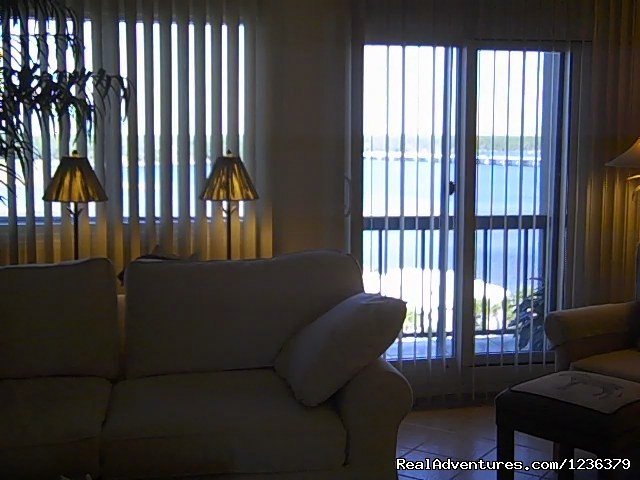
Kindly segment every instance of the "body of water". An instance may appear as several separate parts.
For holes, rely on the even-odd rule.
[[[363,211],[365,216],[399,216],[403,207],[405,216],[439,216],[441,211],[442,166],[439,160],[405,160],[403,181],[401,162],[397,160],[364,159]],[[481,216],[530,215],[544,211],[544,188],[540,163],[529,162],[518,165],[501,162],[488,163],[483,159],[477,163],[476,213]],[[541,228],[534,231],[492,230],[487,236],[486,246],[480,231],[476,239],[476,258],[482,260],[487,250],[487,273],[483,270],[484,262],[479,261],[476,270],[476,277],[514,292],[522,287],[528,277],[540,276],[539,259],[541,255]],[[437,230],[426,235],[423,250],[419,231],[405,231],[402,240],[398,230],[383,233],[382,248],[386,253],[380,266],[378,253],[380,246],[378,232],[364,231],[364,268],[369,271],[389,271],[400,267],[400,246],[402,242],[404,253],[402,267],[419,269],[422,265],[431,270],[439,269],[440,234]],[[41,161],[35,161],[34,166],[34,204],[36,217],[44,216],[42,169]],[[145,174],[144,165],[138,168],[140,214],[143,218],[146,212],[145,197]],[[19,183],[16,188],[18,217],[26,217],[25,186]],[[123,165],[123,211],[126,218],[129,211],[128,169]],[[173,199],[174,216],[178,216],[178,167],[174,166]],[[453,233],[449,232],[446,270],[454,268],[453,247]],[[194,215],[198,193],[195,188],[193,164],[191,170],[191,211]],[[158,165],[155,172],[156,215],[159,215],[160,174]],[[0,217],[7,215],[7,203],[0,203]],[[61,215],[60,205],[53,203],[53,216]],[[449,196],[449,212],[453,212],[455,196]],[[529,235],[527,252],[524,248],[524,235]],[[528,257],[529,268],[525,273],[524,257]],[[94,215],[95,205],[90,203],[89,214]],[[454,177],[454,167],[452,162],[450,176]],[[539,226],[544,227],[544,219],[540,217]]]
[[[536,229],[520,230],[491,229],[485,236],[483,230],[476,233],[476,278],[515,292],[524,288],[525,282],[530,290],[531,277],[542,277],[541,265],[543,232],[547,219],[541,215],[545,211],[547,187],[542,180],[544,174],[539,163],[529,162],[519,165],[502,163],[477,163],[476,215],[494,217],[514,216],[535,217]],[[404,183],[400,161],[385,162],[381,159],[369,159],[364,162],[364,215],[374,217],[399,217],[402,210],[406,217],[440,215],[441,205],[442,166],[439,161],[422,160],[404,161]],[[364,266],[367,271],[389,272],[400,267],[438,269],[441,264],[439,257],[441,235],[438,230],[426,232],[423,245],[420,231],[410,230],[402,232],[390,230],[382,232],[382,239],[377,231],[364,231],[363,236]],[[448,254],[445,264],[447,271],[455,266],[453,232],[448,232]],[[449,196],[449,213],[453,215],[455,196]],[[404,254],[400,262],[401,243]],[[453,166],[449,177],[454,178]]]

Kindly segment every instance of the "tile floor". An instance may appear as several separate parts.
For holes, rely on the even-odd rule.
[[[494,409],[492,405],[485,405],[462,408],[415,410],[409,414],[399,429],[397,455],[408,460],[441,459],[450,458],[460,460],[496,460],[496,454]],[[405,470],[398,472],[400,480],[418,479],[435,480],[495,480],[496,471],[411,471]],[[552,460],[552,443],[532,436],[516,433],[516,459],[528,463],[538,460]],[[515,480],[556,479],[556,473],[549,471],[516,472]],[[596,480],[598,474],[594,471],[576,471],[574,480]],[[576,455],[591,457],[587,452],[576,451]]]

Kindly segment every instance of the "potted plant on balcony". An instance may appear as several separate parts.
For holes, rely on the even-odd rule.
[[[518,350],[520,351],[526,348],[529,344],[532,351],[542,351],[544,347],[544,297],[545,293],[543,281],[538,278],[533,278],[540,283],[538,287],[533,290],[530,295],[524,297],[518,305],[514,306],[514,317],[508,325],[516,327],[518,342]]]
[[[55,125],[59,121],[66,118],[74,122],[77,134],[84,132],[91,134],[96,116],[104,113],[106,107],[125,101],[125,111],[131,94],[125,79],[118,75],[108,73],[102,68],[91,71],[86,69],[82,61],[84,46],[81,35],[83,24],[74,11],[59,0],[4,0],[0,7],[2,64],[0,70],[0,183],[7,183],[3,178],[17,177],[18,171],[12,167],[16,160],[25,178],[31,171],[31,162],[35,148],[31,135],[31,119],[35,115],[42,129],[47,128],[50,121]],[[47,63],[49,44],[55,45],[57,52],[65,56],[70,51],[74,61],[72,69],[59,65],[53,70]],[[42,32],[37,27],[45,24],[49,26]]]

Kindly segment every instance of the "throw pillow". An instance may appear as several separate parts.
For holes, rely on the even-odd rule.
[[[288,382],[298,400],[306,406],[315,406],[325,401],[349,381],[357,372],[380,356],[394,341],[403,325],[406,313],[406,304],[401,300],[374,294],[361,293],[348,298],[308,325],[287,341],[275,361],[275,371]]]

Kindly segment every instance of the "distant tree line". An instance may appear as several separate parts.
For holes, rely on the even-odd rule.
[[[540,137],[532,136],[525,136],[521,138],[520,136],[494,136],[485,135],[476,137],[478,151],[483,153],[498,152],[503,152],[507,151],[507,140],[509,152],[516,153],[520,152],[521,148],[521,139],[523,152],[530,152],[541,148],[541,141]],[[419,150],[431,150],[432,138],[429,136],[420,137],[419,139],[414,136],[408,135],[405,139],[405,151],[409,152]],[[380,150],[384,151],[386,148],[386,137],[382,135],[364,137],[364,150]],[[389,136],[389,151],[399,151],[401,143],[400,135]],[[435,152],[440,152],[442,148],[442,138],[436,135],[433,139]],[[455,135],[451,139],[452,149],[455,142]]]

